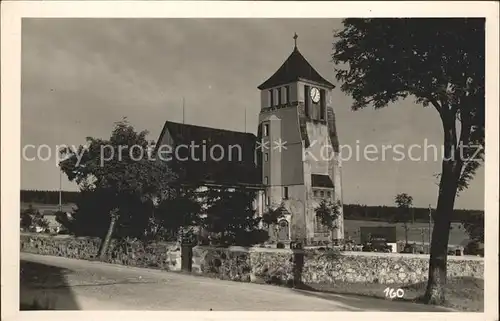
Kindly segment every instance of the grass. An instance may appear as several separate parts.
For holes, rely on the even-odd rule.
[[[413,302],[421,302],[421,299],[425,292],[427,282],[422,282],[410,285],[396,284],[353,283],[343,282],[337,282],[334,284],[308,284],[307,287],[315,291],[339,294],[346,294],[380,298],[385,298],[384,290],[388,287],[394,289],[400,288],[404,290],[404,295],[403,300]],[[446,302],[442,306],[464,312],[484,312],[484,280],[470,277],[458,277],[449,279],[446,286],[445,291]]]

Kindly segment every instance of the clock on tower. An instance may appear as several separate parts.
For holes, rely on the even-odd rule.
[[[312,102],[316,104],[319,103],[321,97],[320,92],[320,90],[316,87],[312,87],[310,90],[310,95]]]

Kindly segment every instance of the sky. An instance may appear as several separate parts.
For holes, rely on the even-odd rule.
[[[436,110],[416,105],[411,97],[378,110],[370,108],[352,112],[352,98],[341,92],[331,59],[335,30],[343,28],[340,19],[68,19],[24,19],[22,25],[21,144],[26,147],[21,166],[21,189],[58,190],[60,177],[56,162],[56,145],[83,145],[87,136],[109,138],[114,123],[125,117],[138,130],[149,130],[149,139],[157,139],[166,120],[183,122],[182,99],[185,101],[184,122],[196,125],[256,133],[260,101],[259,85],[276,71],[293,50],[293,34],[298,33],[297,45],[302,54],[323,77],[337,86],[333,91],[332,104],[335,110],[338,134],[343,154],[350,147],[354,154],[359,148],[361,157],[344,160],[342,168],[343,202],[371,205],[394,205],[394,195],[404,192],[413,197],[415,206],[436,206],[438,187],[435,175],[440,172],[441,164],[431,145],[442,146],[442,128]],[[457,200],[455,208],[484,209],[484,167],[482,167],[466,191],[462,192]],[[62,176],[62,190],[77,190],[77,186]],[[397,144],[407,157],[403,160],[389,147]],[[363,151],[370,144],[379,151],[362,158]],[[382,151],[387,146],[384,160]],[[422,147],[411,148],[414,143]]]

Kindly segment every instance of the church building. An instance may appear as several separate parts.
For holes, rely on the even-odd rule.
[[[336,129],[334,107],[332,103],[332,90],[336,87],[321,76],[310,64],[298,50],[295,36],[295,45],[293,51],[277,71],[257,87],[260,92],[260,109],[257,136],[253,134],[185,124],[167,121],[158,140],[157,146],[167,145],[172,147],[193,145],[201,146],[184,165],[189,164],[184,172],[186,180],[208,188],[212,186],[243,187],[257,190],[255,205],[257,215],[261,215],[269,208],[275,208],[281,205],[285,208],[284,217],[279,223],[277,228],[270,228],[270,241],[286,244],[295,241],[304,244],[312,244],[344,238],[342,199],[341,165],[339,157],[339,143]],[[315,209],[323,199],[340,203],[340,216],[336,223],[337,227],[331,232],[316,219]],[[188,158],[187,148],[182,157]],[[214,152],[215,145],[219,150]]]

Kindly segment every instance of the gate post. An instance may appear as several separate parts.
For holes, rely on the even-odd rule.
[[[190,273],[192,270],[193,246],[195,245],[192,238],[189,234],[182,233],[181,238],[181,269],[182,271]]]
[[[303,248],[301,243],[295,243],[295,242],[291,244],[291,248],[293,253],[293,283],[294,287],[300,287],[302,283],[302,277],[304,262],[304,256],[305,256]]]
[[[192,272],[192,268],[193,246],[189,243],[185,243],[181,245],[181,270],[185,272]]]

